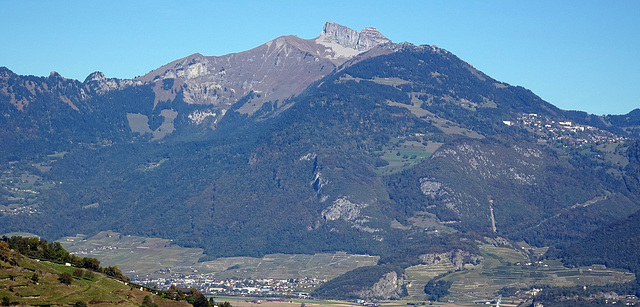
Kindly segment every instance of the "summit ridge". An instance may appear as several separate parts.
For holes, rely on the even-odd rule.
[[[387,38],[374,27],[366,27],[360,32],[357,31],[345,26],[329,21],[324,24],[322,35],[317,39],[320,41],[330,41],[338,44],[342,46],[360,51],[360,52],[367,51],[377,46],[392,42]]]

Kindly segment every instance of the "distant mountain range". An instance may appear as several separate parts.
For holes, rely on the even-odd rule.
[[[171,239],[183,246],[204,248],[209,258],[224,256],[258,256],[270,253],[307,253],[339,251],[380,255],[385,262],[401,266],[420,262],[420,255],[451,250],[474,252],[474,239],[499,237],[536,246],[562,246],[586,238],[590,232],[631,215],[640,208],[640,179],[636,149],[640,135],[640,108],[625,115],[600,116],[559,109],[526,89],[495,80],[447,51],[436,46],[393,43],[372,27],[359,32],[328,21],[319,37],[310,40],[285,35],[248,51],[216,57],[196,54],[174,61],[133,80],[111,79],[96,71],[83,82],[64,78],[54,72],[48,77],[21,76],[0,67],[0,184],[0,230],[27,231],[51,239],[79,233],[91,234],[104,230]]]

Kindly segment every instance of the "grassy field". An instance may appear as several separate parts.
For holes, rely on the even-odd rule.
[[[408,110],[413,114],[418,117],[430,122],[431,123],[446,134],[455,134],[464,135],[473,138],[483,138],[483,136],[474,131],[464,128],[453,122],[444,119],[439,117],[432,113],[426,110],[421,108],[423,102],[415,97],[422,93],[412,93],[412,103],[411,105],[394,102],[388,102],[389,105],[404,108]]]
[[[128,276],[133,278],[137,275],[148,275],[153,276],[155,271],[171,268],[171,272],[191,274],[195,269],[201,274],[211,274],[217,278],[249,278],[253,279],[270,278],[311,278],[330,279],[361,266],[375,265],[380,257],[375,256],[347,254],[343,252],[316,254],[270,254],[261,258],[243,257],[220,258],[212,261],[198,262],[204,253],[200,248],[183,248],[173,244],[168,240],[157,238],[147,238],[132,236],[126,236],[110,231],[105,231],[91,237],[79,235],[58,240],[66,250],[82,257],[88,256],[98,258],[103,266],[117,266]]]
[[[375,256],[361,255],[354,255],[341,252],[337,252],[332,254],[327,253],[317,254],[296,254],[292,255],[286,254],[274,254],[266,255],[262,258],[236,257],[215,259],[217,260],[199,263],[196,267],[199,272],[205,272],[212,273],[217,278],[248,278],[252,279],[267,278],[279,278],[283,279],[294,278],[308,278],[331,279],[345,273],[358,267],[365,266],[375,265],[380,257]]]
[[[429,265],[418,265],[407,268],[405,271],[407,278],[410,283],[407,285],[408,299],[425,300],[427,295],[424,292],[424,288],[428,281],[441,274],[453,271],[454,267],[448,259],[435,264]]]
[[[151,296],[161,306],[191,306],[185,302],[175,302],[162,299],[150,293],[131,288],[123,283],[106,277],[98,273],[94,273],[87,277],[86,270],[82,269],[82,277],[74,277],[69,285],[64,284],[59,281],[59,274],[66,273],[73,274],[78,268],[33,260],[19,256],[14,256],[13,259],[17,259],[17,265],[0,260],[0,298],[6,297],[14,305],[40,305],[44,304],[63,305],[71,305],[79,301],[95,306],[139,306],[146,295]]]
[[[379,84],[397,87],[397,86],[410,83],[410,81],[409,81],[394,77],[390,78],[385,78],[375,77],[372,79],[365,79],[351,76],[347,74],[346,75],[340,78],[338,82],[343,83],[349,81],[355,81],[359,83],[361,81],[368,81],[373,82]]]
[[[565,286],[575,286],[604,285],[608,283],[621,283],[631,281],[636,277],[631,273],[597,265],[588,267],[572,268],[565,268],[559,260],[546,260],[532,263],[524,253],[516,249],[489,245],[484,245],[479,248],[484,261],[471,269],[454,272],[454,268],[447,258],[437,264],[425,265],[417,265],[405,269],[407,280],[408,299],[420,301],[428,299],[424,292],[424,287],[429,280],[441,274],[452,272],[441,279],[453,282],[449,290],[451,294],[444,299],[463,305],[473,305],[475,301],[490,300],[498,298],[496,292],[504,287],[523,288],[538,285]]]
[[[93,257],[100,260],[102,266],[118,266],[125,275],[133,277],[137,274],[146,274],[169,268],[192,268],[203,255],[203,250],[198,248],[184,248],[171,244],[170,240],[155,238],[146,238],[134,236],[127,236],[109,231],[103,231],[91,237],[80,235],[73,237],[66,237],[58,240],[65,249],[82,257]]]
[[[504,287],[522,288],[537,285],[568,286],[583,285],[603,285],[607,283],[618,283],[630,281],[636,277],[632,274],[621,270],[610,269],[603,266],[595,266],[576,268],[565,268],[560,261],[553,261],[547,260],[534,263],[529,262],[528,258],[514,249],[484,245],[481,249],[481,253],[484,258],[484,262],[475,269],[457,272],[447,275],[444,279],[454,282],[450,289],[451,294],[446,298],[455,302],[468,303],[478,300],[495,299],[496,291]]]
[[[390,143],[392,144],[384,147],[381,153],[381,158],[389,163],[389,164],[383,167],[377,167],[376,172],[380,174],[391,174],[399,172],[412,166],[424,159],[429,158],[443,143],[431,142],[423,143],[416,141],[407,141],[399,138]]]

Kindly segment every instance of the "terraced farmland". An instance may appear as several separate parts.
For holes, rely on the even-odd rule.
[[[619,283],[630,281],[635,278],[634,274],[620,270],[610,269],[600,265],[570,269],[562,266],[561,262],[547,260],[533,263],[513,249],[485,245],[481,247],[481,252],[485,260],[476,269],[452,273],[442,279],[454,282],[449,290],[451,294],[446,298],[458,302],[472,302],[478,300],[494,299],[498,290],[504,287],[522,288],[537,285],[567,286],[584,285],[603,285],[610,282]]]
[[[117,265],[127,276],[145,275],[154,276],[155,272],[170,269],[172,273],[181,273],[190,274],[196,271],[200,274],[209,274],[216,278],[260,279],[265,278],[311,278],[330,279],[359,267],[375,265],[380,257],[365,255],[353,255],[342,252],[317,254],[274,254],[266,255],[262,258],[238,257],[221,258],[211,261],[197,262],[203,255],[203,250],[198,248],[183,248],[172,244],[170,240],[122,235],[111,231],[105,231],[91,237],[80,235],[73,237],[66,237],[59,240],[65,249],[74,254],[98,258],[103,266]]]
[[[170,240],[158,238],[147,238],[123,235],[110,231],[103,231],[91,237],[80,235],[73,237],[66,237],[58,240],[66,250],[82,257],[94,257],[100,260],[102,266],[118,266],[127,276],[134,276],[138,274],[148,274],[158,270],[164,270],[168,268],[189,268],[194,265],[203,254],[203,250],[198,248],[183,248],[172,244]]]
[[[199,272],[205,272],[210,273],[217,278],[246,278],[250,279],[267,278],[280,278],[284,279],[293,278],[310,278],[331,279],[346,272],[362,266],[366,266],[375,265],[380,257],[375,256],[361,255],[353,255],[342,252],[337,252],[333,254],[315,254],[311,255],[303,254],[288,255],[286,254],[274,254],[266,255],[262,258],[236,257],[218,259],[201,263],[196,266]]]
[[[408,299],[422,300],[426,300],[426,295],[424,292],[424,288],[428,281],[439,275],[449,272],[454,270],[454,266],[447,258],[437,263],[429,265],[418,265],[407,268],[405,271],[409,284],[407,287]]]

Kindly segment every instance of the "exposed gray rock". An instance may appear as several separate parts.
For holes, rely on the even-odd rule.
[[[390,43],[391,41],[379,32],[376,28],[368,27],[359,32],[349,28],[329,21],[325,23],[322,34],[330,39],[334,42],[342,46],[362,51],[366,51],[383,44]]]
[[[141,85],[142,82],[129,79],[106,78],[102,72],[96,71],[87,76],[87,77],[83,83],[89,91],[102,95],[103,94],[110,91],[123,88],[134,85]]]
[[[236,110],[244,114],[252,114],[268,101],[278,101],[275,107],[279,109],[288,107],[284,100],[300,93],[312,83],[330,73],[340,65],[375,47],[391,42],[374,28],[366,28],[361,32],[327,21],[320,36],[314,39],[304,39],[293,36],[282,36],[248,51],[220,56],[204,56],[197,53],[170,63],[136,79],[141,82],[152,84],[156,96],[155,103],[175,99],[177,93],[181,93],[185,102],[191,104],[202,104],[225,110],[245,96],[251,95],[245,104]],[[97,90],[103,92],[121,86],[97,72],[86,79]],[[225,115],[221,112],[217,112],[217,120]]]
[[[322,34],[326,36],[335,42],[345,47],[356,49],[358,44],[359,37],[359,33],[355,30],[349,28],[329,21],[327,21],[324,26]]]
[[[485,241],[490,244],[496,246],[505,246],[512,247],[512,245],[509,240],[505,239],[507,238],[498,237],[492,238],[488,237],[484,237]]]
[[[371,288],[358,291],[355,294],[364,299],[397,299],[401,297],[402,291],[402,285],[404,285],[404,278],[400,276],[394,271],[387,273],[378,281]]]
[[[421,178],[420,181],[420,187],[421,191],[424,195],[429,196],[433,198],[439,195],[442,195],[448,193],[441,187],[443,187],[442,183],[431,180],[427,178]]]
[[[474,264],[484,259],[480,256],[472,254],[466,251],[459,250],[449,251],[450,252],[440,253],[426,254],[420,255],[420,258],[423,263],[427,265],[437,264],[443,261],[449,261],[453,266],[455,270],[462,270],[465,266],[465,264]]]
[[[541,165],[540,157],[541,153],[539,149],[514,146],[512,147],[514,154],[508,153],[516,159],[505,159],[503,152],[501,156],[495,151],[477,144],[461,144],[454,147],[440,150],[433,154],[431,159],[447,158],[460,162],[460,168],[468,174],[477,173],[484,179],[489,179],[506,178],[516,183],[523,185],[536,185],[537,183],[535,172]]]
[[[342,197],[335,200],[332,205],[323,210],[322,213],[323,218],[328,221],[334,221],[340,219],[347,221],[353,221],[357,219],[360,215],[360,209],[369,206],[366,204],[356,204],[349,201],[346,197]]]
[[[372,27],[368,27],[363,29],[360,33],[358,42],[357,47],[360,50],[369,50],[377,46],[392,42],[383,35],[375,28]]]

